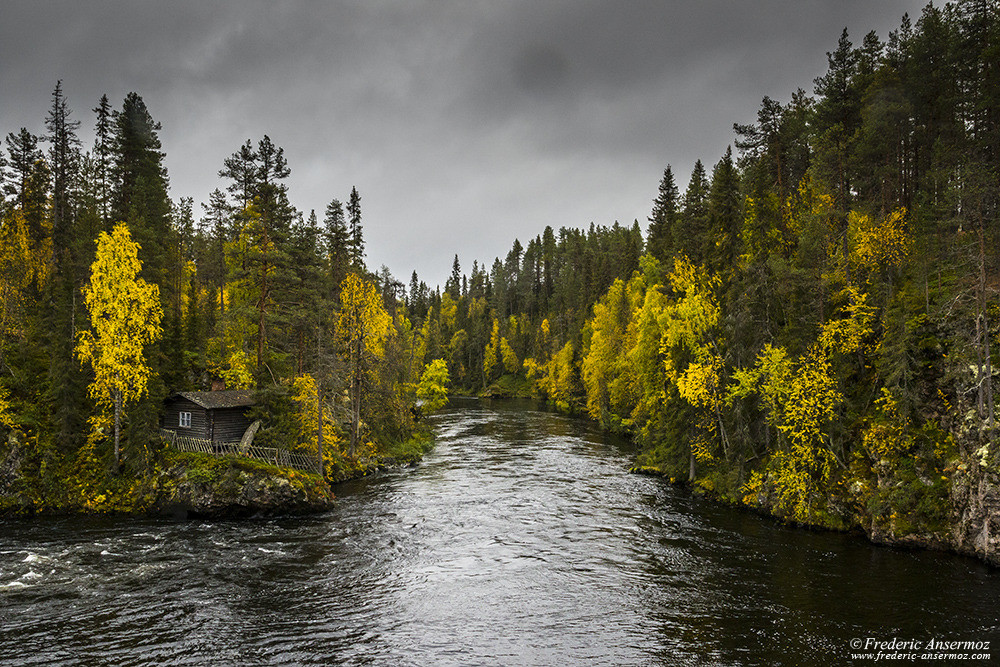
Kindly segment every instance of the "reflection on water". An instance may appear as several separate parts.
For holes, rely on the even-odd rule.
[[[0,663],[106,662],[136,664],[518,664],[832,664],[847,660],[851,638],[1000,640],[1000,574],[972,560],[937,553],[881,549],[852,536],[787,529],[755,516],[695,499],[655,479],[626,474],[630,453],[585,423],[520,405],[468,402],[437,417],[438,445],[420,466],[341,486],[337,508],[324,516],[235,522],[189,522],[81,519],[0,522]]]

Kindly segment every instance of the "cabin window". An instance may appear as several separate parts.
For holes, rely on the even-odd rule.
[[[191,412],[179,412],[179,427],[184,428],[191,428]]]

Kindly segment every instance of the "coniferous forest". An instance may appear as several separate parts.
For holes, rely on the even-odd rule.
[[[158,124],[137,93],[115,108],[105,96],[93,108],[94,146],[81,145],[81,121],[57,85],[38,135],[24,128],[7,133],[0,169],[3,191],[0,297],[0,417],[21,471],[19,493],[39,506],[93,505],[97,491],[151,474],[164,456],[157,429],[163,399],[174,392],[222,387],[255,390],[260,441],[320,455],[331,478],[349,474],[381,456],[406,456],[422,413],[441,404],[443,390],[492,396],[533,396],[634,437],[641,449],[637,468],[689,484],[701,492],[799,523],[846,529],[861,527],[878,540],[936,544],[986,554],[994,550],[977,538],[1000,491],[991,341],[1000,329],[1000,11],[993,2],[970,0],[927,9],[886,36],[841,34],[824,72],[785,101],[764,97],[757,112],[735,124],[732,149],[684,174],[651,174],[649,221],[542,230],[488,265],[475,261],[465,274],[457,254],[445,286],[431,288],[414,272],[406,282],[366,267],[361,194],[355,189],[308,214],[291,206],[285,182],[293,167],[267,136],[248,141],[219,163],[219,185],[202,205],[170,199]]]

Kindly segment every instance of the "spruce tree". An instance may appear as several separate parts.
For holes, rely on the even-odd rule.
[[[708,207],[707,202],[710,185],[702,161],[696,160],[690,180],[682,201],[681,211],[672,230],[675,250],[687,256],[694,263],[704,262],[708,241]]]
[[[95,128],[95,140],[93,152],[96,169],[97,199],[99,203],[99,213],[106,229],[110,227],[110,221],[113,163],[113,111],[106,93],[100,99],[97,107],[92,110],[97,116]]]
[[[44,157],[38,147],[38,137],[22,127],[17,134],[9,133],[6,138],[7,149],[11,171],[10,182],[5,184],[5,194],[13,196],[15,205],[26,211],[28,207],[26,196],[29,181],[36,168],[36,162]]]
[[[77,331],[76,308],[86,277],[86,264],[80,257],[89,239],[82,239],[78,236],[73,195],[77,188],[81,143],[75,132],[81,123],[73,120],[59,80],[53,92],[51,107],[45,122],[47,133],[42,139],[49,143],[48,162],[51,168],[52,183],[50,212],[52,243],[53,270],[49,286],[48,301],[52,306],[45,311],[49,358],[47,393],[52,404],[57,441],[66,449],[71,449],[80,443],[84,417],[82,413],[84,382],[78,365],[73,362],[72,353]]]
[[[63,263],[58,259],[61,254],[69,251],[72,217],[71,191],[74,186],[79,159],[79,151],[81,144],[76,132],[80,125],[79,121],[71,120],[71,111],[62,92],[61,81],[58,81],[52,95],[52,105],[45,122],[47,134],[42,138],[51,145],[48,154],[52,180],[51,218],[52,222],[53,251],[57,265]]]
[[[673,226],[677,211],[679,192],[673,177],[671,166],[667,165],[659,185],[658,195],[654,202],[652,211],[648,219],[647,246],[648,252],[662,262],[666,262],[672,254],[673,248]]]
[[[340,285],[348,273],[351,261],[351,240],[345,219],[342,203],[337,199],[333,199],[326,208],[323,237],[327,259],[327,272],[329,288],[329,299],[334,300],[338,297]]]
[[[148,282],[160,286],[160,295],[165,305],[173,301],[174,295],[168,280],[168,264],[170,253],[172,231],[170,223],[171,204],[167,193],[168,181],[158,134],[162,126],[152,118],[142,98],[132,91],[125,98],[122,108],[113,114],[114,138],[113,142],[114,166],[112,204],[113,220],[126,222],[134,240],[140,245],[140,260],[143,266],[143,276]]]
[[[735,270],[740,247],[740,236],[743,220],[738,175],[733,161],[731,148],[727,148],[726,153],[714,168],[708,203],[710,223],[710,237],[712,241],[708,247],[708,258],[714,271],[723,276],[732,274]]]
[[[454,257],[452,269],[450,277],[446,282],[445,289],[451,296],[457,302],[461,295],[461,281],[462,275],[458,256],[457,253]]]
[[[212,290],[218,292],[218,306],[220,318],[224,317],[226,308],[224,287],[226,282],[225,243],[230,240],[231,228],[231,209],[223,192],[217,188],[210,193],[208,203],[202,203],[204,214],[202,221],[202,229],[207,241],[207,254],[199,264],[199,274],[207,283],[212,285]]]
[[[347,210],[349,224],[350,246],[349,244],[351,265],[358,271],[363,271],[364,267],[365,247],[363,235],[361,208],[361,198],[357,191],[356,187],[352,187]]]

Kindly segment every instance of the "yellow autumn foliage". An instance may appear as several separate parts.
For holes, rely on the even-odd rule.
[[[910,253],[912,241],[905,228],[906,208],[899,208],[880,219],[854,211],[848,214],[848,233],[851,240],[851,262],[869,271],[892,269],[900,267]]]
[[[90,282],[84,287],[84,301],[90,315],[91,330],[78,332],[76,353],[80,361],[91,364],[96,377],[87,392],[103,407],[110,407],[116,395],[123,402],[133,401],[145,394],[150,370],[144,356],[144,347],[161,336],[160,322],[162,317],[158,287],[147,283],[139,277],[141,263],[138,257],[139,244],[132,241],[125,223],[119,223],[110,234],[103,232],[99,236],[96,257],[91,269]]]

